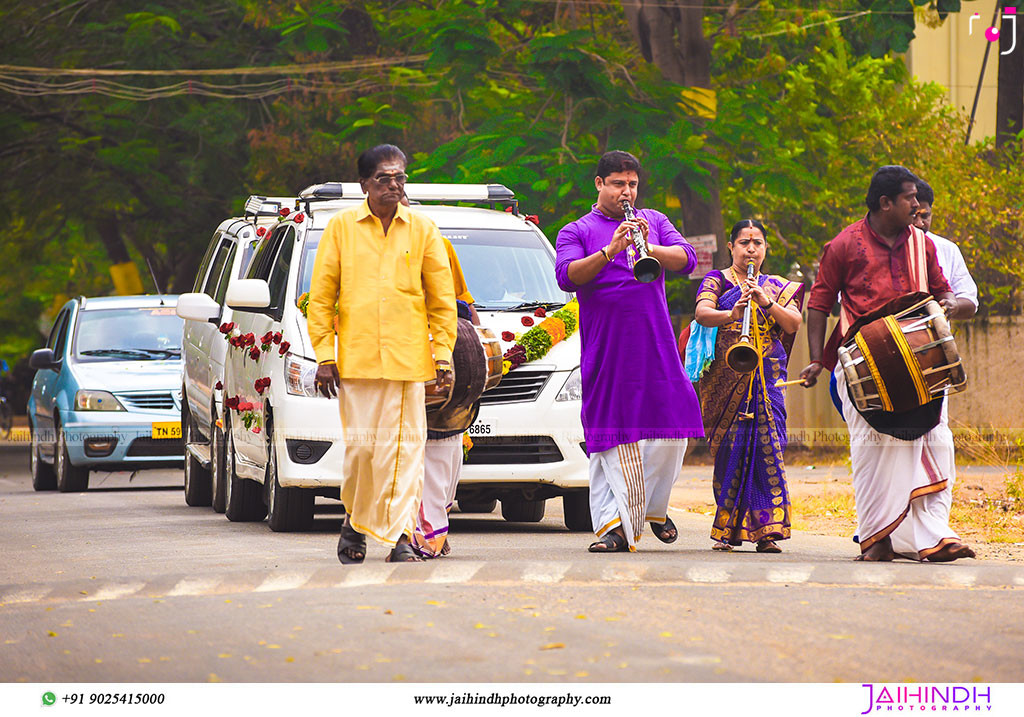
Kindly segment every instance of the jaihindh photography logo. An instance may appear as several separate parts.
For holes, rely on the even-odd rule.
[[[968,685],[944,685],[940,686],[871,684],[861,684],[865,691],[861,694],[866,697],[867,708],[859,714],[865,715],[880,712],[948,712],[958,713],[971,712],[987,712],[992,710],[992,691],[990,686]]]

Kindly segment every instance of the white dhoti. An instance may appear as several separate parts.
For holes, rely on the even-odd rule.
[[[340,416],[346,448],[341,496],[353,528],[387,546],[393,547],[402,534],[412,535],[423,484],[426,431],[424,382],[395,381],[380,379],[342,379],[339,391]]]
[[[687,439],[672,440],[645,440],[621,445],[590,455],[589,471],[591,515],[596,535],[601,538],[609,531],[621,525],[631,552],[635,550],[646,522],[665,523],[672,488],[680,472],[687,445]]]
[[[425,448],[425,465],[422,497],[416,521],[415,544],[422,553],[434,557],[439,555],[445,543],[449,528],[448,515],[454,501],[463,459],[462,433],[447,438],[427,440]]]
[[[905,556],[922,560],[948,544],[961,541],[949,525],[952,487],[955,481],[954,445],[945,408],[936,427],[916,440],[906,441],[875,431],[856,409],[847,391],[845,377],[841,368],[836,368],[837,387],[850,435],[851,459],[860,544],[862,552],[887,537],[891,538],[894,552]]]

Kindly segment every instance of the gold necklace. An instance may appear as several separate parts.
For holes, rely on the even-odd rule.
[[[730,264],[729,271],[732,277],[732,283],[737,286],[741,283],[735,270],[733,266]],[[755,274],[754,278],[757,279],[760,274],[759,269]]]

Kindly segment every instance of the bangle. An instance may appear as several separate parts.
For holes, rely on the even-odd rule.
[[[770,300],[770,302],[767,306],[763,307],[763,308],[766,312],[770,310],[777,302],[774,300]]]
[[[603,246],[600,250],[600,252],[607,262],[611,263],[611,259],[608,255],[605,248]]]
[[[809,361],[808,366],[816,364],[823,367],[823,365],[822,361],[818,360],[813,360]]]

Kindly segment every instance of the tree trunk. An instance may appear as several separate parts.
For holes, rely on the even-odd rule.
[[[703,20],[704,10],[702,0],[622,0],[622,5],[632,33],[645,59],[657,66],[667,80],[683,86],[710,89],[711,45],[703,34]],[[681,178],[676,180],[674,189],[680,198],[683,233],[691,236],[714,234],[717,238],[718,250],[715,263],[721,263],[725,254],[726,238],[723,234],[723,226],[716,171],[712,170],[708,184],[709,198],[705,199]]]
[[[108,212],[97,217],[95,224],[99,235],[110,261],[115,264],[120,264],[130,261],[130,257],[120,231],[118,218],[114,213]]]
[[[105,212],[97,218],[95,224],[102,243],[112,264],[110,270],[116,293],[120,295],[126,295],[139,294],[143,292],[143,288],[138,270],[130,257],[120,229],[118,217],[112,212]]]
[[[1017,43],[1013,51],[1006,55],[1000,54],[998,66],[997,95],[996,142],[997,147],[1002,147],[1014,142],[1017,134],[1024,128],[1024,45],[1022,37],[1015,37],[1016,33],[1010,31],[1002,31],[999,37],[999,53],[1007,52]],[[1015,25],[1002,22],[1003,30],[1015,29]]]

